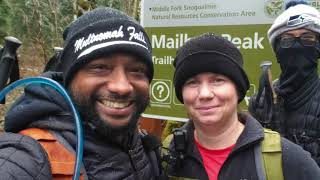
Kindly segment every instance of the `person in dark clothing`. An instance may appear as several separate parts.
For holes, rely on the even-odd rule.
[[[279,132],[285,137],[291,141],[299,145],[309,151],[319,166],[320,164],[320,81],[317,68],[319,55],[320,14],[318,10],[308,5],[303,1],[290,1],[287,5],[286,10],[280,15],[275,20],[268,32],[269,40],[281,69],[280,77],[269,86],[275,90],[270,92],[270,88],[259,87],[260,96],[254,95],[250,100],[248,109],[253,116],[260,121],[263,126]]]
[[[52,71],[58,71],[57,67],[60,63],[60,57],[59,57],[62,50],[62,48],[58,47],[54,47],[54,53],[47,63],[46,64],[44,68],[43,72]]]
[[[241,53],[231,42],[220,36],[208,33],[194,37],[178,49],[174,64],[175,68],[174,83],[177,97],[184,105],[190,120],[182,127],[174,132],[173,138],[169,144],[167,153],[172,154],[171,162],[167,164],[167,172],[170,179],[194,179],[227,180],[252,179],[256,180],[267,179],[261,169],[261,151],[256,149],[263,149],[262,143],[266,138],[266,130],[264,130],[257,120],[247,113],[242,113],[238,112],[238,105],[243,99],[249,87],[249,82],[246,74],[242,67],[243,61]],[[297,145],[283,138],[276,132],[270,132],[278,135],[279,148],[282,153],[279,161],[270,162],[272,166],[284,169],[274,176],[281,177],[286,180],[315,180],[320,178],[320,170],[315,161],[311,158],[310,154]],[[185,134],[185,138],[177,138],[179,131]],[[184,139],[184,148],[182,149],[181,139]],[[264,172],[267,174],[271,172]]]
[[[137,126],[140,115],[148,105],[149,99],[149,85],[153,77],[153,65],[151,55],[151,45],[148,37],[143,28],[135,21],[125,14],[117,10],[109,8],[97,8],[83,15],[69,25],[64,34],[65,38],[65,44],[60,56],[60,63],[56,68],[62,72],[46,72],[43,76],[55,79],[64,85],[76,105],[81,116],[84,132],[84,144],[82,178],[87,179],[122,179],[135,180],[156,179],[161,174],[157,158],[157,147],[151,147],[150,142],[157,143],[155,139],[150,140],[150,136],[140,132]],[[72,112],[62,96],[48,86],[30,85],[25,88],[24,94],[15,102],[7,113],[5,119],[5,133],[0,136],[0,179],[57,179],[65,176],[56,171],[64,172],[67,167],[63,166],[54,167],[49,157],[58,155],[48,153],[38,141],[47,137],[32,138],[20,133],[31,128],[50,133],[58,142],[71,152],[75,152],[76,142],[76,132]],[[70,163],[66,158],[65,163]],[[145,138],[149,139],[146,144]]]

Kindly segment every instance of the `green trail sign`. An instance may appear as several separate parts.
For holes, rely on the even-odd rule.
[[[193,0],[142,0],[141,23],[145,28],[151,40],[153,51],[152,59],[155,66],[155,75],[150,87],[150,106],[142,116],[167,120],[185,121],[187,117],[183,105],[176,99],[173,83],[173,74],[174,70],[173,63],[177,49],[190,38],[203,33],[210,32],[221,35],[229,40],[236,45],[242,53],[244,60],[244,68],[248,75],[251,83],[245,99],[241,104],[241,109],[246,109],[251,95],[257,91],[259,78],[261,73],[260,63],[267,60],[272,61],[272,74],[275,79],[279,74],[279,67],[267,37],[267,32],[275,18],[284,10],[284,0],[241,0],[237,1],[231,0]],[[315,0],[308,2],[316,7],[320,7],[320,0]]]

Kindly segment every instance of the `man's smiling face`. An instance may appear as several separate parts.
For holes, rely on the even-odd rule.
[[[147,66],[134,56],[127,54],[117,53],[110,56],[96,59],[82,66],[76,73],[70,84],[70,90],[73,98],[78,107],[83,118],[87,121],[95,121],[100,125],[113,129],[121,129],[130,126],[135,126],[141,113],[144,111],[148,103],[149,98],[149,81],[147,77]]]

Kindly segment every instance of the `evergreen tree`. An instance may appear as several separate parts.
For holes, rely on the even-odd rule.
[[[72,0],[10,0],[10,4],[13,14],[11,18],[12,34],[13,34],[23,41],[23,46],[26,47],[33,46],[40,51],[45,63],[49,58],[53,51],[52,52],[53,47],[58,46],[62,46],[63,41],[62,38],[62,34],[65,27],[68,24],[73,20],[74,9]]]

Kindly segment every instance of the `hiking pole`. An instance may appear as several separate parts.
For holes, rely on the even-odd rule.
[[[259,82],[259,89],[256,98],[255,103],[255,107],[262,107],[266,113],[261,114],[260,120],[263,127],[271,128],[271,125],[273,108],[274,102],[276,98],[275,99],[275,94],[272,82],[271,72],[270,68],[273,62],[269,61],[263,61],[260,65],[262,72]],[[262,99],[260,98],[263,97]]]
[[[5,42],[4,47],[2,50],[2,55],[0,59],[0,91],[5,87],[7,86],[8,80],[10,77],[10,83],[18,79],[19,79],[19,73],[18,64],[16,56],[16,51],[19,47],[21,45],[21,41],[16,38],[11,36],[7,36],[6,38],[5,36]],[[4,104],[5,103],[5,99],[3,98],[0,102],[0,104]]]
[[[271,68],[270,70],[272,63],[271,61],[263,61],[260,65],[261,69],[262,67],[263,72],[266,72],[267,74],[267,79],[266,79],[269,86],[270,86],[272,93],[273,103],[276,104],[277,102],[277,94],[275,92],[272,82],[272,77]]]

